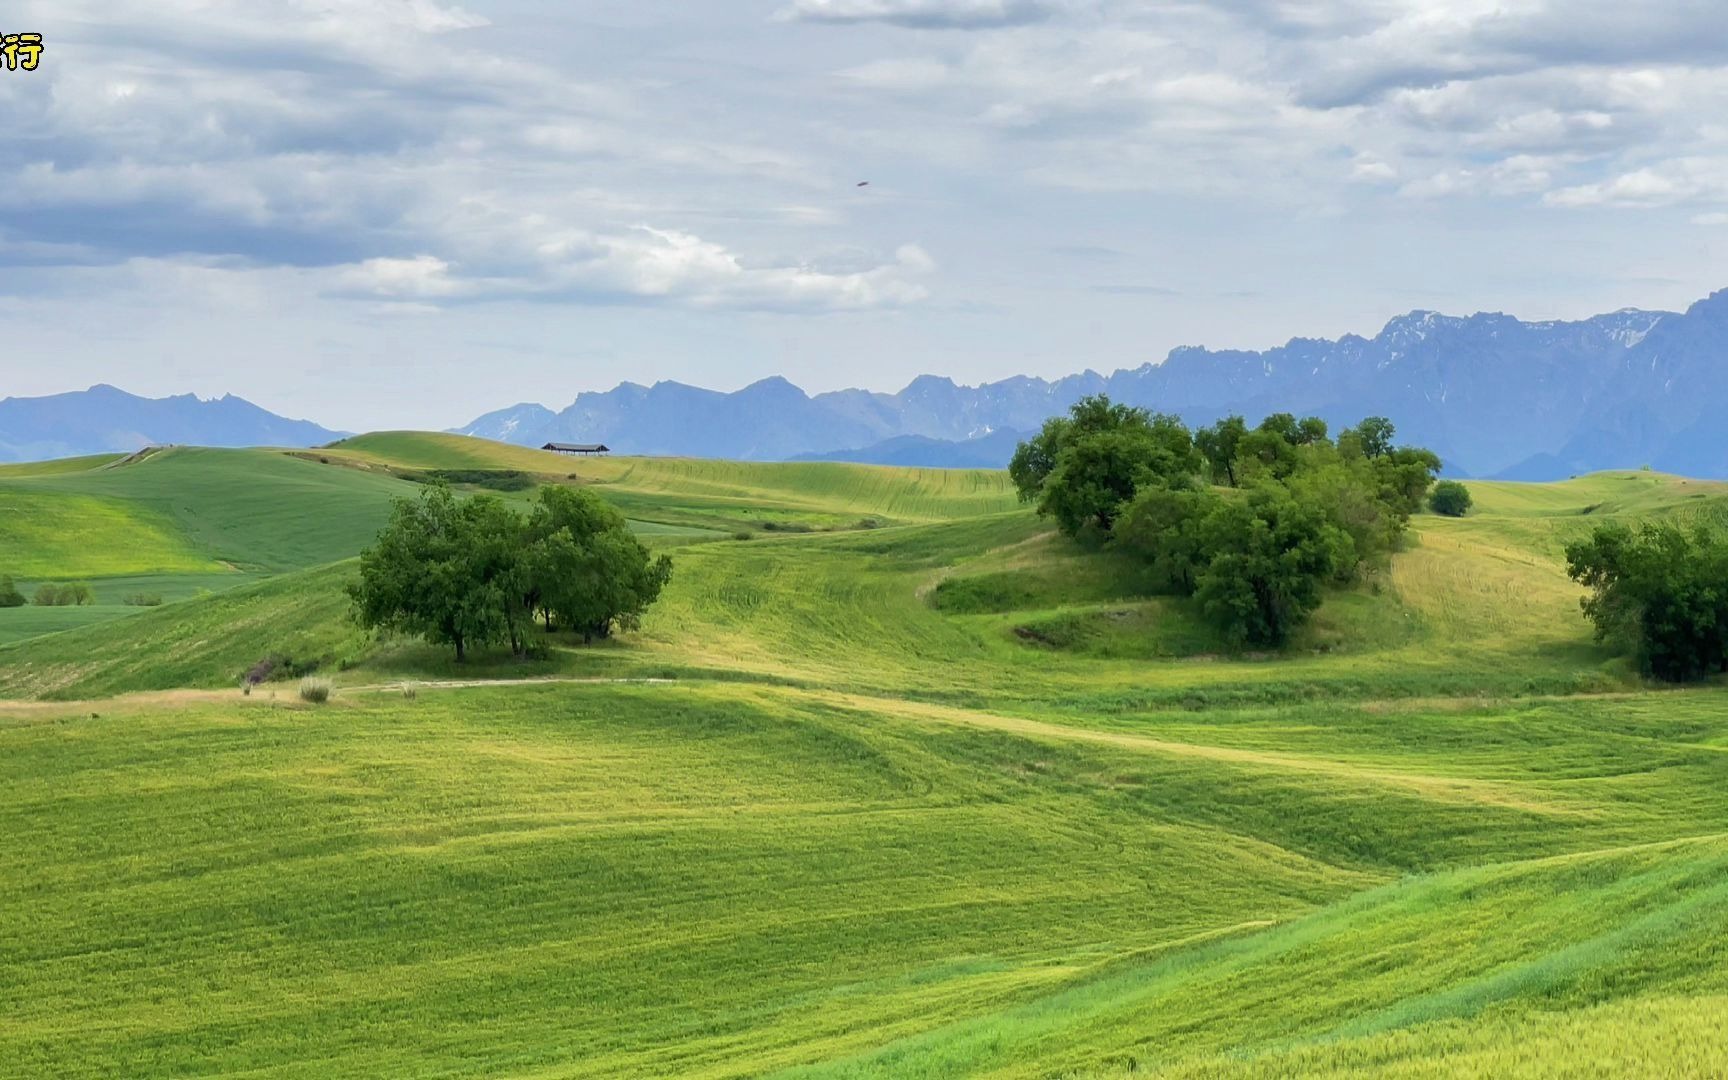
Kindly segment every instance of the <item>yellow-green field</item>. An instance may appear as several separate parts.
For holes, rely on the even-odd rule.
[[[1559,550],[1602,519],[1728,514],[1728,486],[1632,472],[1549,485],[1471,484],[1478,510],[1461,520],[1418,517],[1410,545],[1380,575],[1330,598],[1298,643],[1274,656],[1227,651],[1183,603],[1150,594],[1133,564],[1073,547],[1020,507],[1002,473],[643,459],[569,459],[451,436],[382,434],[307,453],[173,450],[122,466],[102,461],[0,473],[0,503],[45,509],[0,552],[0,571],[33,581],[93,577],[99,596],[154,590],[165,604],[49,620],[45,609],[0,610],[0,1058],[5,1076],[532,1077],[1721,1076],[1728,1068],[1728,690],[1651,688],[1592,640]],[[463,667],[422,643],[372,639],[347,622],[343,583],[413,469],[513,470],[596,488],[675,558],[675,578],[639,633],[591,647],[557,636],[545,661],[486,655]],[[288,681],[239,692],[240,674],[270,654],[317,666],[338,683],[330,705],[302,705]],[[92,504],[156,548],[101,541]]]

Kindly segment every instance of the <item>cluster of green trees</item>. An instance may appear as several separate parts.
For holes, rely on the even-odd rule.
[[[29,601],[38,606],[87,606],[95,603],[94,592],[87,583],[44,583],[38,586]],[[10,576],[0,576],[0,608],[13,608],[25,606],[26,599]]]
[[[390,521],[373,546],[362,554],[360,579],[349,586],[357,617],[364,626],[410,633],[454,648],[459,662],[475,647],[508,643],[516,656],[526,655],[534,643],[537,618],[547,631],[562,628],[580,632],[586,641],[636,627],[642,613],[657,599],[672,570],[668,557],[654,558],[630,532],[622,515],[591,493],[567,487],[546,486],[526,516],[491,494],[457,499],[446,485],[434,484],[417,500],[397,499]]]
[[[1441,462],[1428,450],[1395,446],[1392,422],[1376,416],[1332,436],[1324,420],[1275,413],[1253,428],[1237,415],[1192,432],[1176,417],[1114,403],[1102,395],[1076,403],[1068,416],[1050,419],[1037,436],[1019,446],[1009,468],[1020,495],[1071,536],[1115,547],[1148,560],[1160,581],[1173,593],[1191,596],[1228,637],[1241,644],[1273,646],[1283,643],[1318,607],[1327,583],[1348,583],[1399,545],[1411,516],[1426,500]]]
[[[1586,616],[1595,624],[1597,639],[1620,646],[1633,654],[1646,675],[1670,681],[1690,680],[1728,669],[1728,535],[1701,523],[1688,530],[1672,522],[1644,523],[1636,531],[1619,522],[1598,526],[1589,538],[1569,544],[1566,553],[1569,574],[1593,592],[1581,602]]]

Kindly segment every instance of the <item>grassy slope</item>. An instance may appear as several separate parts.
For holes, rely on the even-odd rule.
[[[0,464],[0,479],[8,479],[70,474],[92,470],[118,461],[127,455],[117,454],[105,454],[61,459],[42,462],[8,463]]]
[[[14,575],[27,595],[38,581],[87,580],[93,585],[97,606],[78,609],[0,609],[0,645],[86,627],[95,638],[70,637],[60,648],[66,656],[90,654],[87,642],[104,640],[102,624],[139,613],[123,601],[139,593],[171,602],[242,585],[265,577],[352,557],[375,535],[387,516],[389,498],[417,490],[409,483],[348,470],[326,468],[274,452],[175,448],[126,465],[93,458],[37,465],[0,474],[0,572]]]
[[[1221,1050],[1332,1065],[1462,1042],[1498,1054],[1517,1052],[1505,1034],[1548,1028],[1547,1013],[1606,1005],[1668,1008],[1687,995],[1728,993],[1716,930],[1728,910],[1728,717],[1717,694],[1692,693],[1623,710],[1588,701],[1390,714],[1316,707],[1218,716],[1244,745],[1303,731],[1301,752],[1195,753],[1181,741],[1100,741],[1068,729],[996,727],[959,709],[951,722],[891,702],[853,708],[820,691],[706,686],[549,686],[348,698],[316,712],[262,700],[115,705],[68,715],[37,708],[0,723],[0,835],[8,835],[0,933],[0,1052],[18,1074],[163,1076],[251,1071],[268,1076],[741,1076],[808,1066],[814,1075],[955,1077],[1137,1067],[1264,1075]],[[1212,714],[1176,714],[1196,729]]]
[[[1421,518],[1419,540],[1373,589],[1333,597],[1302,646],[1280,659],[1218,655],[1189,613],[1054,539],[1029,515],[939,472],[894,495],[886,470],[556,459],[558,468],[609,468],[603,492],[667,520],[932,520],[882,530],[693,544],[679,551],[675,582],[638,637],[529,666],[482,666],[473,675],[694,676],[679,686],[573,685],[423,692],[417,701],[350,692],[331,710],[301,711],[267,700],[176,698],[80,707],[0,705],[0,836],[0,906],[27,914],[0,931],[0,1052],[25,1074],[494,1075],[796,1075],[1303,1074],[1379,1068],[1395,1075],[1549,1074],[1644,1060],[1712,1076],[1728,972],[1714,929],[1728,910],[1728,691],[1645,694],[1591,642],[1557,558],[1565,539],[1612,515],[1720,515],[1725,488],[1640,473],[1543,486],[1473,484],[1480,511],[1461,521]],[[340,564],[0,650],[0,695],[73,697],[230,681],[265,651],[354,658],[364,645],[343,622]],[[419,467],[539,468],[474,440],[380,435],[331,453]],[[392,644],[343,677],[349,685],[453,672],[432,650]],[[1621,687],[1629,696],[1494,703],[1483,694]],[[368,470],[291,462],[322,477],[392,485]],[[775,685],[727,685],[702,674],[769,678]]]
[[[651,513],[667,519],[717,518],[741,521],[800,520],[844,526],[865,515],[905,522],[935,521],[1012,510],[1017,500],[1004,472],[984,470],[901,469],[859,465],[814,463],[753,463],[701,459],[604,457],[577,458],[459,436],[416,433],[378,433],[347,440],[320,454],[333,460],[375,465],[391,464],[417,468],[469,468],[516,469],[551,478],[574,478],[593,485],[634,517]]]
[[[387,518],[389,498],[417,491],[416,485],[354,471],[326,468],[287,455],[262,451],[177,448],[158,453],[138,463],[27,481],[31,491],[58,496],[93,497],[125,502],[171,521],[193,547],[210,558],[255,571],[276,572],[305,568],[352,556],[369,542]]]
[[[1320,695],[1354,697],[1569,691],[1627,685],[1626,666],[1594,646],[1558,557],[1562,543],[1613,511],[1578,512],[1617,492],[1634,495],[1636,513],[1713,512],[1724,504],[1719,495],[1700,502],[1685,481],[1633,474],[1602,477],[1535,493],[1514,485],[1479,485],[1485,511],[1461,520],[1421,517],[1416,540],[1374,587],[1334,596],[1298,648],[1279,658],[1229,656],[1181,603],[1144,596],[1133,572],[1061,541],[1025,511],[982,515],[945,523],[683,546],[674,582],[637,637],[620,649],[563,651],[531,673],[652,674],[666,668],[707,668],[875,694],[899,694],[1073,716],[1080,722],[1174,704],[1298,700]],[[0,693],[108,693],[128,677],[112,663],[136,665],[163,636],[154,621],[131,620],[21,646],[10,665],[0,652]],[[318,591],[325,600],[270,623],[281,631],[329,640],[344,638],[337,576],[272,592],[284,600]],[[193,685],[228,685],[250,662],[201,622],[195,632],[211,662],[173,668]],[[288,466],[319,475],[395,484],[351,470],[288,460]],[[394,652],[369,665],[394,676],[405,670]],[[73,659],[86,677],[42,679],[46,667],[66,674]],[[433,654],[409,653],[409,669]]]
[[[50,489],[31,481],[0,486],[0,572],[21,579],[51,578],[65,580],[156,571],[198,573],[220,569],[220,564],[189,541],[170,516],[125,500]]]

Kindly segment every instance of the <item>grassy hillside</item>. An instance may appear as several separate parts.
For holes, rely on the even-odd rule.
[[[650,674],[668,669],[722,671],[867,693],[899,695],[1087,716],[1208,703],[1485,693],[1567,692],[1629,685],[1627,666],[1594,644],[1560,559],[1563,542],[1616,512],[1597,505],[1615,491],[1636,496],[1637,513],[1714,513],[1725,504],[1719,494],[1699,501],[1686,481],[1632,473],[1577,483],[1535,501],[1517,485],[1480,485],[1486,510],[1462,519],[1418,518],[1412,544],[1368,584],[1333,596],[1300,641],[1280,656],[1230,653],[1185,603],[1149,595],[1135,567],[1063,541],[1025,510],[936,523],[735,541],[715,532],[647,538],[681,544],[673,584],[635,637],[600,652],[557,641],[551,661],[497,674]],[[11,665],[0,652],[0,694],[87,695],[125,686],[104,672],[147,667],[152,652],[207,659],[168,667],[187,685],[226,686],[255,659],[237,655],[241,643],[265,656],[273,647],[259,636],[230,641],[216,631],[223,617],[190,614],[100,627],[22,647]],[[348,640],[339,574],[256,594],[293,607],[258,621],[284,640]],[[357,645],[342,654],[359,665],[351,680],[403,674],[439,661],[436,650],[367,650]],[[285,458],[283,469],[395,488],[395,480]],[[843,487],[852,474],[842,465],[828,468]],[[354,551],[365,541],[352,534],[343,543]]]
[[[332,460],[379,466],[394,465],[426,469],[515,469],[552,479],[573,479],[593,486],[633,516],[715,517],[746,522],[791,519],[831,525],[849,524],[866,515],[904,522],[936,521],[1012,510],[1018,503],[1005,472],[986,470],[907,469],[832,463],[758,463],[676,458],[572,457],[461,436],[418,433],[379,433],[346,440],[319,454]]]
[[[459,437],[382,434],[309,454],[174,450],[131,464],[0,474],[0,498],[82,518],[10,546],[61,568],[81,558],[116,560],[98,595],[161,590],[170,603],[109,618],[52,608],[0,613],[0,935],[0,1059],[18,1076],[1043,1077],[1721,1075],[1728,998],[1728,686],[1657,691],[1592,640],[1560,560],[1564,544],[1604,519],[1728,518],[1728,487],[1648,473],[1606,474],[1553,485],[1472,484],[1478,509],[1464,519],[1417,518],[1411,544],[1381,574],[1330,597],[1302,638],[1278,655],[1229,651],[1185,603],[1154,595],[1134,564],[1072,545],[1016,504],[1002,474],[644,459],[571,460]],[[564,637],[532,664],[492,654],[461,668],[432,646],[366,637],[349,623],[342,587],[407,471],[508,470],[594,487],[675,552],[675,577],[639,633],[589,648]],[[238,676],[266,656],[317,665],[339,684],[332,705],[304,707],[287,680],[240,695]],[[4,644],[11,615],[61,631]],[[119,539],[80,550],[107,512]]]
[[[0,463],[0,479],[10,479],[71,474],[99,468],[119,461],[127,455],[119,454],[105,454],[91,456],[68,458],[44,462]]]
[[[575,685],[356,696],[316,712],[260,699],[203,702],[172,698],[63,714],[38,706],[0,722],[0,827],[11,838],[4,877],[0,1049],[16,1075],[573,1076],[1038,1076],[1065,1069],[1256,1075],[1267,1060],[1330,1068],[1467,1047],[1476,1061],[1506,1061],[1528,1052],[1521,1035],[1606,1018],[1649,1039],[1682,1039],[1719,1014],[1728,976],[1713,943],[1728,902],[1728,724],[1719,694],[1690,694],[1627,709],[1591,702],[1397,713],[1329,708],[1189,714],[1139,740],[899,707],[844,704],[819,691],[708,686]],[[1666,1010],[1663,1029],[1641,1026],[1649,1010]]]
[[[11,490],[27,490],[38,497],[88,497],[119,501],[172,522],[188,544],[209,558],[247,569],[270,572],[300,569],[352,556],[368,543],[388,517],[388,499],[417,491],[416,485],[350,470],[324,468],[284,454],[261,451],[172,448],[131,464],[20,481]]]
[[[61,580],[147,572],[200,573],[222,568],[211,555],[199,549],[170,515],[132,501],[20,484],[0,486],[0,560],[5,561],[2,572],[18,578],[53,578]]]

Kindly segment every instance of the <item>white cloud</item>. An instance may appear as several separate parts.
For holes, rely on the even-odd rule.
[[[1544,200],[1551,205],[1572,208],[1606,206],[1641,207],[1660,207],[1699,201],[1728,201],[1728,158],[1681,158],[1620,174],[1600,182],[1563,188],[1549,193]]]
[[[728,307],[789,312],[859,310],[898,306],[924,300],[928,291],[917,279],[935,270],[934,260],[914,244],[901,247],[890,261],[854,272],[829,272],[806,266],[750,266],[736,252],[692,234],[642,225],[613,234],[597,235],[571,230],[550,232],[506,270],[503,260],[467,273],[434,255],[371,259],[339,271],[334,278],[335,294],[421,302],[534,298],[663,301],[694,308]]]
[[[450,276],[450,264],[436,256],[421,255],[410,258],[372,258],[341,272],[338,279],[340,285],[352,291],[381,297],[408,300],[426,300],[456,296],[466,289]]]
[[[792,4],[776,14],[778,19],[836,23],[877,22],[916,28],[949,29],[973,29],[1017,25],[1044,20],[1058,9],[1054,0],[793,0]]]
[[[1370,154],[1358,154],[1353,162],[1350,175],[1353,180],[1366,183],[1387,183],[1396,181],[1398,174],[1394,167]]]

